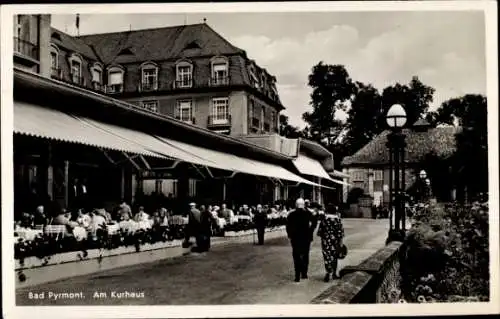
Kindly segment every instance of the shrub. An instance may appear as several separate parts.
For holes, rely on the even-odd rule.
[[[403,246],[401,259],[402,281],[402,289],[406,299],[413,302],[435,300],[442,301],[471,300],[476,296],[480,300],[489,300],[489,241],[488,208],[487,204],[475,204],[471,206],[461,206],[454,204],[443,207],[438,206],[419,211],[415,216],[415,222],[407,237]]]
[[[350,190],[347,197],[346,203],[349,204],[357,203],[360,200],[358,199],[364,195],[364,190],[360,188],[357,187]]]

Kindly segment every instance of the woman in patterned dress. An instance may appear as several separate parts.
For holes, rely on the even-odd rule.
[[[344,231],[341,219],[336,209],[331,209],[328,213],[320,215],[320,222],[317,234],[321,239],[322,253],[323,255],[326,272],[324,279],[325,282],[329,282],[330,278],[335,279],[340,278],[337,274],[338,256],[338,252],[343,243]]]

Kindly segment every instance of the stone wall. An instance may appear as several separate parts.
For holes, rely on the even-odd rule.
[[[361,303],[398,303],[401,294],[399,286],[401,279],[399,269],[399,255],[401,244],[400,242],[393,242],[378,251],[370,257],[358,265],[346,267],[340,271],[341,279],[333,283],[333,285],[311,301],[312,304]]]

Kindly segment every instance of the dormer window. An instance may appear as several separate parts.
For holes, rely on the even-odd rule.
[[[156,64],[150,62],[142,65],[141,68],[142,79],[141,86],[141,91],[150,91],[157,90],[158,88],[158,68]]]
[[[178,88],[188,88],[192,87],[193,83],[193,66],[190,62],[186,61],[182,61],[177,63],[176,68],[176,78],[175,87]]]
[[[93,88],[100,91],[102,89],[103,77],[103,69],[101,64],[99,63],[94,63],[94,64],[91,69],[92,81]]]
[[[249,68],[250,82],[251,80],[252,84],[255,88],[259,88],[260,86],[258,77],[257,77],[255,68],[252,64]]]
[[[108,70],[108,76],[107,87],[106,92],[111,94],[115,93],[119,93],[123,92],[124,75],[124,71],[123,68],[117,66],[109,69]]]
[[[51,76],[55,78],[60,78],[61,76],[61,72],[59,66],[59,50],[57,46],[51,44],[50,48],[51,68]]]
[[[211,78],[210,84],[214,86],[221,85],[226,85],[229,83],[229,79],[228,75],[229,71],[229,64],[227,58],[223,57],[217,57],[212,59],[211,64],[212,73]]]
[[[82,85],[84,85],[84,81],[82,73],[82,63],[83,59],[77,54],[75,53],[70,56],[69,60],[71,81],[75,84]]]

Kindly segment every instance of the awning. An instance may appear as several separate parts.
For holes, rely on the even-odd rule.
[[[349,175],[344,173],[340,171],[334,170],[331,174],[330,172],[330,176],[335,177],[346,178],[350,178],[350,176]]]
[[[329,180],[333,180],[323,167],[318,161],[304,155],[300,154],[299,153],[298,157],[293,160],[294,164],[299,172],[305,175],[309,175]]]
[[[198,156],[214,164],[207,165],[207,166],[220,169],[238,172],[248,174],[297,182],[316,186],[327,187],[307,180],[295,174],[280,166],[259,161],[249,159],[226,153],[189,144],[163,137],[157,137],[167,144],[177,148],[186,152],[193,156]]]
[[[21,134],[60,141],[75,143],[107,149],[137,154],[164,158],[165,156],[151,151],[139,144],[131,142],[117,135],[112,134],[102,130],[100,131],[85,121],[85,119],[76,117],[57,110],[46,108],[23,102],[14,101],[14,133]]]

